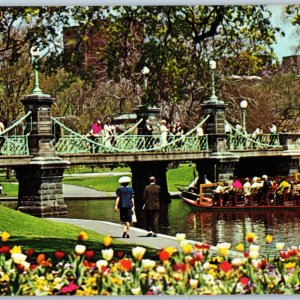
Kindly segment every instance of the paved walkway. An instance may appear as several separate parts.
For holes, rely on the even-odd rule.
[[[74,199],[78,198],[79,199],[96,199],[103,198],[107,199],[116,197],[116,193],[114,192],[97,191],[97,190],[90,188],[73,185],[67,184],[63,184],[63,189],[64,197],[68,199],[74,198]]]
[[[56,218],[46,218],[53,221],[66,223],[76,225],[86,229],[92,230],[105,235],[109,235],[115,239],[126,242],[139,245],[144,246],[160,249],[170,246],[172,246],[178,249],[179,244],[175,237],[170,236],[159,233],[157,237],[148,237],[146,236],[148,232],[142,229],[134,227],[131,228],[130,237],[131,238],[127,239],[121,238],[122,234],[122,228],[120,224],[110,222],[91,220],[78,219]]]
[[[122,241],[141,246],[145,246],[157,249],[167,248],[165,247],[172,246],[179,250],[180,248],[179,242],[175,239],[177,238],[172,236],[161,234],[157,234],[157,237],[147,237],[148,231],[138,228],[132,226],[130,233],[130,239],[121,238],[122,234],[122,228],[120,224],[110,222],[102,221],[79,219],[57,218],[46,218],[49,220],[71,224],[76,225],[82,228],[91,230],[104,235],[109,235],[113,238]],[[243,256],[242,253],[231,250],[229,253],[238,256]],[[200,243],[202,242],[191,240],[186,240],[191,244]],[[217,253],[217,250],[215,246],[211,246],[211,250]]]
[[[113,192],[98,191],[90,188],[78,186],[67,184],[63,184],[63,191],[65,199],[72,200],[89,199],[87,200],[96,199],[115,199],[117,193]],[[170,192],[172,198],[173,197],[177,197],[179,196],[179,192]]]

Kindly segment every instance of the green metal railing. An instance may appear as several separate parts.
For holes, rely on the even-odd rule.
[[[28,135],[31,131],[32,125],[31,118],[28,123],[25,119],[31,115],[31,111],[30,111],[22,117],[15,123],[0,133],[0,155],[29,155],[28,139]],[[27,134],[24,133],[27,132]]]
[[[253,135],[242,132],[239,131],[226,121],[230,126],[232,130],[235,133],[227,135],[227,146],[228,150],[247,150],[257,149],[259,150],[270,149],[283,148],[280,144],[279,134],[264,134],[258,135],[255,137],[251,136]]]
[[[54,124],[60,126],[68,134],[59,138],[55,144],[54,149],[58,154],[69,154],[92,153],[130,153],[137,152],[160,151],[182,151],[186,152],[191,151],[201,151],[208,150],[208,140],[207,135],[199,136],[195,134],[198,127],[203,125],[204,123],[209,117],[209,115],[195,127],[184,135],[180,136],[169,135],[167,139],[167,143],[162,143],[160,135],[153,135],[149,136],[139,135],[130,135],[124,134],[111,137],[107,140],[104,136],[90,138],[85,135],[82,135],[72,130],[56,119],[52,118]],[[136,129],[137,125],[132,127]]]

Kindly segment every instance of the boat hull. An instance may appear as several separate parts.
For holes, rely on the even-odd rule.
[[[183,200],[192,210],[197,211],[237,211],[264,210],[268,211],[275,210],[300,210],[300,205],[293,205],[291,204],[287,205],[231,205],[225,206],[213,205],[213,201],[202,202],[201,204],[198,204],[197,201],[192,200],[184,197],[181,197]]]

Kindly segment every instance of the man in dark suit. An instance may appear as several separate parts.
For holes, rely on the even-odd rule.
[[[149,232],[147,236],[152,236],[156,238],[159,227],[159,214],[160,206],[161,188],[160,186],[156,184],[156,180],[154,176],[150,176],[150,184],[145,187],[143,194],[143,198],[144,204],[143,209],[145,210],[146,220],[146,228]]]

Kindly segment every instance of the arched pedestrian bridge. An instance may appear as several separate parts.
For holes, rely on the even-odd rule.
[[[209,146],[209,134],[205,134],[201,136],[197,135],[197,128],[204,125],[207,120],[211,116],[207,115],[202,121],[182,136],[177,136],[169,134],[167,144],[162,146],[160,135],[153,135],[149,136],[139,135],[133,133],[140,123],[140,121],[121,134],[114,136],[108,144],[103,134],[91,140],[87,135],[73,131],[57,119],[52,117],[52,127],[57,134],[59,128],[60,135],[54,135],[51,139],[51,144],[55,152],[58,156],[68,160],[73,164],[117,163],[122,162],[153,161],[166,161],[195,160],[208,159],[211,155],[212,151]],[[223,153],[230,153],[239,158],[244,157],[277,156],[284,155],[292,150],[294,156],[300,156],[300,134],[283,133],[273,134],[263,134],[257,137],[253,138],[251,134],[246,134],[238,131],[232,126],[232,134],[223,135],[225,142],[223,149]],[[10,166],[27,164],[31,158],[28,140],[32,131],[31,112],[29,112],[0,134],[0,166]]]

